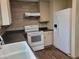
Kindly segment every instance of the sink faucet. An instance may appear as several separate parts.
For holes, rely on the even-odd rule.
[[[1,46],[4,45],[4,42],[2,37],[0,35],[0,48],[1,50]]]

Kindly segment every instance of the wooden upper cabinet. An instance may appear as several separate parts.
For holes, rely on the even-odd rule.
[[[1,9],[0,13],[1,11],[1,15],[2,19],[1,17],[2,21],[1,19],[2,23],[1,21],[2,26],[9,25],[11,24],[11,15],[10,4],[10,0],[0,0],[0,8],[1,6],[0,10]]]
[[[39,2],[40,6],[40,22],[48,22],[49,20],[49,2],[48,1],[44,1],[40,0],[40,4]]]
[[[1,2],[0,4],[0,27],[2,24],[2,20],[1,9]]]

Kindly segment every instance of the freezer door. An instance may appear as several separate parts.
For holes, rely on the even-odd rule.
[[[66,9],[68,10],[63,10],[56,13],[55,22],[57,25],[57,29],[55,26],[54,29],[54,46],[59,49],[65,53],[69,55],[70,53],[70,26],[71,22],[70,24],[71,19],[70,18],[71,16],[70,9]]]

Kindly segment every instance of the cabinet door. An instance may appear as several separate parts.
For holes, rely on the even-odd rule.
[[[1,8],[1,0],[0,1],[0,27],[2,24],[2,19]]]
[[[10,1],[8,0],[0,0],[1,4],[1,8],[2,20],[2,25],[10,25],[11,23],[11,18],[10,5]]]
[[[44,33],[44,41],[45,45],[44,43],[45,46],[53,45],[53,32],[51,31],[47,31],[45,32]]]
[[[40,22],[48,22],[49,20],[49,2],[45,1],[42,1],[40,0],[40,14],[41,14],[40,18]]]

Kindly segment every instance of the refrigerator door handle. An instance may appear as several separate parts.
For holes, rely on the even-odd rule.
[[[57,24],[54,24],[54,28],[57,28]]]

